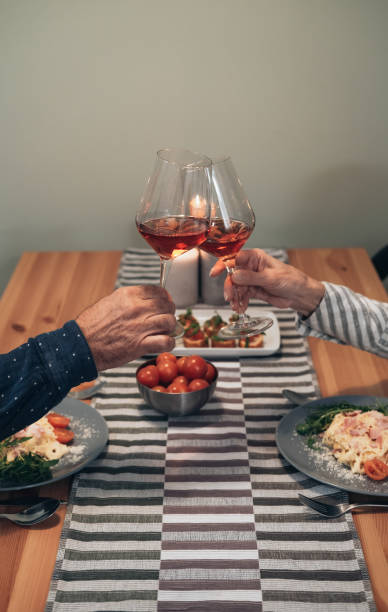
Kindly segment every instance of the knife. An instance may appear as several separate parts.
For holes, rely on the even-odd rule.
[[[17,498],[9,499],[0,499],[0,506],[11,506],[32,505],[43,502],[48,500],[55,499],[50,497],[29,496]],[[61,504],[66,504],[69,503],[65,500],[59,500]]]

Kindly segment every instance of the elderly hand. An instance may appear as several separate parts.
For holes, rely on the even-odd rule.
[[[310,277],[301,271],[272,257],[260,249],[240,251],[236,258],[236,270],[232,275],[227,277],[224,285],[225,299],[229,300],[233,309],[241,313],[247,308],[250,297],[261,299],[279,308],[292,308],[305,316],[310,315],[319,304],[323,297],[325,289],[322,283]],[[210,276],[217,276],[226,268],[220,259],[210,271]]]
[[[99,371],[119,366],[148,353],[169,352],[175,347],[175,339],[169,336],[175,328],[175,306],[167,292],[161,286],[136,286],[120,288],[83,311],[76,320],[86,339],[93,355],[96,366]]]

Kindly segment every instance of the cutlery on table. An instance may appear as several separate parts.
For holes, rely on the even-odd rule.
[[[282,395],[287,399],[294,404],[298,405],[302,405],[316,398],[310,393],[304,393],[296,392],[292,390],[288,389],[283,389],[282,391]]]
[[[307,497],[300,493],[298,496],[301,503],[314,510],[327,518],[337,518],[354,509],[372,508],[376,510],[382,509],[388,510],[388,504],[376,503],[355,503],[351,504],[343,503],[334,504],[321,502],[316,497],[315,499]]]
[[[35,495],[34,496],[26,496],[22,497],[6,499],[0,499],[0,508],[3,506],[28,506],[37,504],[44,501],[54,499],[50,497],[43,497]]]
[[[95,385],[92,386],[84,389],[82,389],[75,391],[69,391],[68,396],[69,397],[76,399],[81,399],[79,400],[90,398],[94,396],[100,389],[103,386],[103,382],[100,380],[98,380]]]
[[[43,501],[37,503],[24,509],[19,512],[8,512],[0,515],[0,518],[5,518],[17,525],[34,525],[43,521],[52,516],[57,509],[60,503],[59,499],[48,498]]]
[[[0,518],[5,518],[18,525],[27,526],[36,524],[45,520],[54,514],[60,504],[60,500],[48,498],[43,501],[37,503],[18,512],[10,513],[4,513],[0,514]]]

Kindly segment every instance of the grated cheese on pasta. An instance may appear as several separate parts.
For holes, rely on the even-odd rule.
[[[15,446],[9,449],[7,453],[7,461],[11,463],[17,456],[31,452],[38,454],[47,459],[51,460],[60,458],[64,455],[69,452],[69,448],[64,444],[57,441],[54,433],[54,429],[45,416],[39,420],[13,435],[11,439],[30,437],[30,439]]]
[[[323,443],[330,447],[334,456],[339,462],[349,466],[353,473],[365,474],[364,463],[377,457],[384,463],[388,463],[388,417],[375,410],[364,412],[356,410],[352,412],[337,414],[323,436]]]

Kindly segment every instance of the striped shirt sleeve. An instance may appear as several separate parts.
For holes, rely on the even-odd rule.
[[[298,331],[304,336],[311,336],[343,344],[347,344],[370,352],[388,359],[388,303],[376,301],[357,293],[346,287],[332,283],[324,282],[325,288],[325,294],[320,304],[312,314],[306,318],[299,315],[297,321]]]

